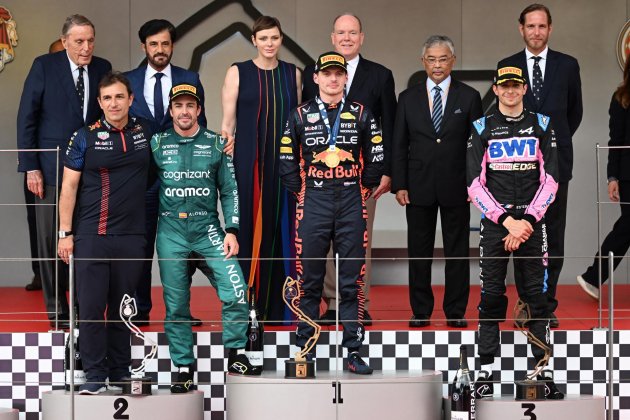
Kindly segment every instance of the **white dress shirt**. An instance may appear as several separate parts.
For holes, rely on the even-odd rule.
[[[442,106],[442,111],[443,115],[446,108],[446,104],[448,93],[448,89],[450,88],[451,78],[450,74],[447,78],[437,85],[441,88]],[[427,77],[426,87],[427,85],[427,91],[429,102],[430,112],[432,115],[433,109],[433,98],[435,93],[433,90],[436,85],[434,81]]]
[[[89,99],[89,86],[88,65],[83,65],[83,78],[85,90],[84,94],[83,115],[83,119],[86,123],[86,121]],[[73,79],[75,86],[75,90],[79,74],[79,66],[72,61],[68,55],[68,61],[69,61]]]
[[[351,86],[360,58],[359,54],[356,57],[346,62],[347,65],[348,79],[346,86],[346,95],[350,90]]]
[[[145,73],[144,88],[143,94],[146,102],[152,115],[155,116],[154,103],[154,90],[156,81],[155,74],[159,72],[149,65],[147,65],[147,69]],[[171,72],[171,65],[169,64],[160,72],[164,75],[161,79],[162,90],[163,108],[165,113],[168,112],[169,97],[169,93],[172,87],[173,83]]]
[[[533,86],[533,68],[535,60],[532,58],[536,55],[532,54],[527,48],[525,50],[527,67],[529,78],[529,87]],[[542,58],[538,63],[542,73],[543,80],[544,82],[545,75],[546,63],[548,50],[548,46],[537,56]]]

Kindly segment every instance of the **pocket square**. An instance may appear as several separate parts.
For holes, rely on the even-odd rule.
[[[462,113],[462,110],[459,108],[455,110],[454,113],[454,114],[458,114]]]

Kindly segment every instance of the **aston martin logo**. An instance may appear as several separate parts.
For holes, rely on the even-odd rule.
[[[0,6],[0,72],[4,69],[5,65],[13,60],[15,56],[14,47],[16,47],[18,43],[18,36],[16,27],[17,25],[10,12],[7,8]]]

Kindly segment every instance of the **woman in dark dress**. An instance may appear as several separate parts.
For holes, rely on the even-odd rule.
[[[602,284],[609,278],[608,261],[608,252],[613,251],[615,257],[613,263],[614,269],[619,265],[630,246],[630,122],[630,58],[627,58],[623,74],[623,81],[613,95],[609,109],[609,132],[610,138],[608,145],[612,147],[623,146],[627,148],[615,149],[610,149],[608,155],[607,175],[609,199],[613,202],[620,202],[621,215],[614,225],[612,230],[603,241],[601,249],[603,257],[601,263],[602,270],[601,275]],[[578,282],[585,292],[595,299],[599,299],[599,256],[597,256],[586,272],[576,278]]]
[[[278,55],[283,35],[279,21],[274,17],[262,16],[255,21],[252,31],[252,42],[258,52],[254,59],[232,65],[227,72],[222,92],[223,119],[222,130],[229,135],[235,134],[234,161],[240,200],[239,259],[244,275],[250,286],[255,287],[258,297],[258,306],[267,320],[285,320],[285,308],[282,299],[282,288],[285,278],[289,275],[295,278],[295,199],[281,185],[278,173],[278,162],[279,144],[290,110],[300,104],[301,72],[296,66],[279,60]]]

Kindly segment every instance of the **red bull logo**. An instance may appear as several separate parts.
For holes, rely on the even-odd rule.
[[[326,164],[330,168],[334,168],[338,166],[340,162],[348,161],[354,162],[353,156],[351,153],[339,148],[332,149],[334,150],[328,149],[322,152],[318,153],[313,152],[313,159],[312,163],[316,163],[321,162]]]

